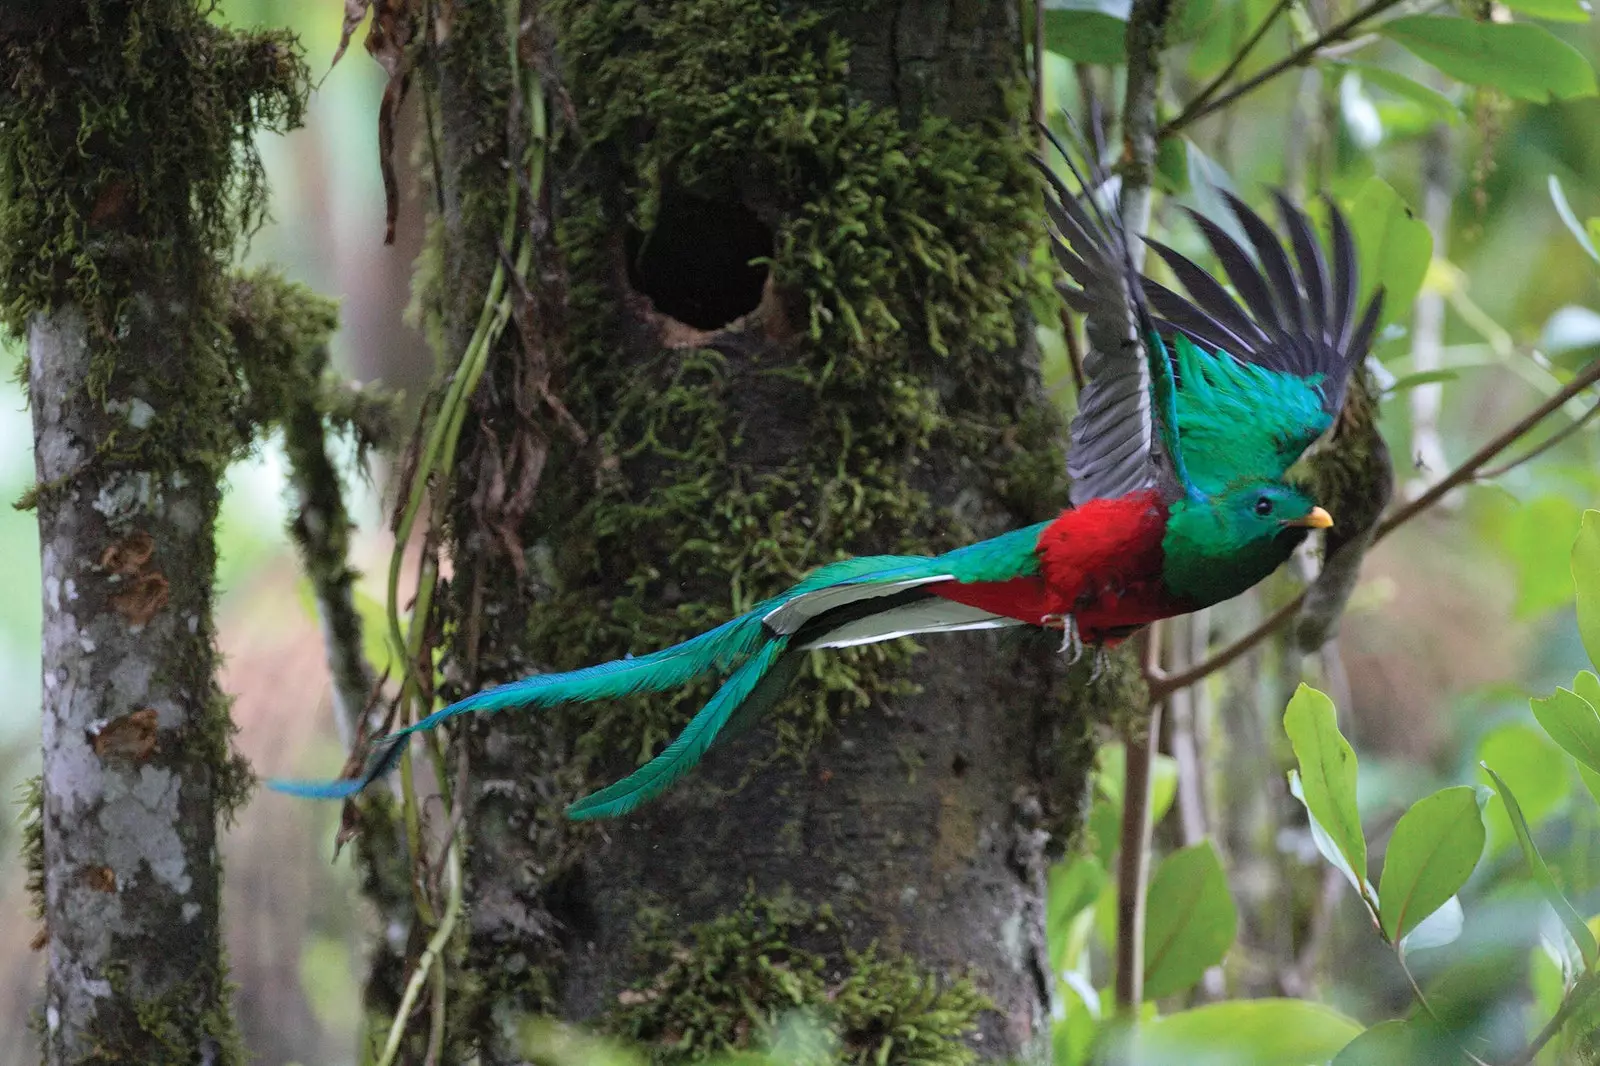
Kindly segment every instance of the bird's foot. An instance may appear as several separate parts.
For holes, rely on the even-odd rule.
[[[1063,632],[1063,640],[1059,650],[1068,656],[1067,662],[1069,666],[1077,663],[1083,654],[1083,644],[1079,636],[1077,625],[1073,616],[1069,614],[1052,614],[1041,617],[1041,624],[1049,627],[1060,626]]]
[[[1096,643],[1094,646],[1089,684],[1095,684],[1102,675],[1109,664],[1111,655],[1107,647],[1101,643]]]

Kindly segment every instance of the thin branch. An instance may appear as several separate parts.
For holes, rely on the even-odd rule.
[[[1483,466],[1571,399],[1600,380],[1600,362],[1588,364],[1578,376],[1523,418],[1491,440],[1430,489],[1380,522],[1374,532],[1372,543],[1376,543],[1429,507],[1456,487],[1472,479]],[[1194,684],[1234,661],[1294,616],[1306,594],[1303,590],[1247,634],[1203,662],[1179,674],[1151,679],[1150,690],[1152,702],[1163,699],[1175,689]]]
[[[1042,156],[1048,148],[1048,139],[1043,131],[1046,123],[1044,46],[1045,36],[1045,8],[1043,0],[1034,0],[1033,47],[1032,63],[1033,85],[1033,120],[1039,143],[1038,150]]]
[[[1143,966],[1145,919],[1150,862],[1152,824],[1150,802],[1152,765],[1159,741],[1162,705],[1154,704],[1145,722],[1146,734],[1140,738],[1132,728],[1124,733],[1125,774],[1118,868],[1117,921],[1115,995],[1119,1014],[1134,1019],[1143,1000]]]
[[[1417,1002],[1441,1030],[1448,1031],[1447,1027],[1435,1012],[1406,963],[1403,955],[1397,948],[1396,957]],[[1476,1056],[1457,1041],[1456,1046],[1458,1051],[1475,1066],[1491,1066],[1487,1062]]]
[[[1160,704],[1151,704],[1147,715],[1139,715],[1137,707],[1125,707],[1125,780],[1119,872],[1116,996],[1117,1012],[1131,1025],[1136,1025],[1143,996],[1143,963],[1145,910],[1151,849],[1150,773],[1160,729]],[[1151,185],[1157,148],[1156,127],[1160,80],[1160,53],[1176,0],[1134,0],[1126,33],[1127,68],[1122,124],[1125,164],[1119,205],[1124,227],[1129,234],[1142,234],[1148,227],[1151,203]],[[1146,639],[1146,656],[1158,655],[1159,628],[1153,628]],[[1142,264],[1143,243],[1134,241],[1130,250],[1134,270]],[[1126,336],[1132,323],[1119,323],[1119,330]],[[1148,657],[1143,667],[1147,675],[1154,665]]]
[[[1576,1012],[1600,987],[1600,973],[1590,972],[1578,980],[1564,998],[1558,1010],[1530,1043],[1518,1056],[1508,1062],[1505,1066],[1530,1066],[1541,1051],[1560,1031]]]
[[[1497,479],[1528,462],[1554,447],[1581,429],[1600,412],[1600,401],[1578,419],[1571,421],[1568,425],[1516,458],[1477,473],[1473,480],[1477,482],[1484,482]]]
[[[1375,0],[1281,60],[1241,83],[1233,89],[1198,109],[1186,109],[1182,114],[1159,129],[1158,138],[1165,138],[1214,112],[1224,108],[1284,72],[1313,60],[1321,49],[1328,45],[1345,40],[1361,24],[1395,7],[1405,0]]]
[[[1295,0],[1279,0],[1224,69],[1189,102],[1180,114],[1168,123],[1166,129],[1181,128],[1193,120],[1194,116],[1228,81],[1248,57],[1277,19],[1291,7]]]

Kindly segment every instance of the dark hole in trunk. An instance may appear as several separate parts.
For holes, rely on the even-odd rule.
[[[714,330],[757,308],[768,272],[764,264],[751,264],[750,260],[772,255],[774,235],[745,205],[733,199],[715,200],[670,189],[663,193],[655,224],[648,233],[629,230],[626,247],[630,285],[650,298],[657,311],[697,329]]]

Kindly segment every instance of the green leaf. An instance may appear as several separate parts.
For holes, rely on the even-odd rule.
[[[1465,915],[1458,896],[1453,896],[1429,916],[1420,922],[1400,940],[1398,947],[1401,952],[1407,954],[1413,951],[1440,947],[1452,943],[1459,938],[1464,929]]]
[[[1485,844],[1485,833],[1479,811],[1476,791],[1468,785],[1440,790],[1414,803],[1396,825],[1388,847],[1380,884],[1380,919],[1385,936],[1392,942],[1398,941],[1458,892],[1474,870]]]
[[[1579,224],[1577,217],[1565,195],[1564,189],[1556,175],[1552,173],[1548,178],[1548,191],[1558,215],[1583,249],[1591,258],[1600,264],[1600,250],[1597,250],[1595,239],[1589,232],[1587,227]],[[1600,220],[1590,219],[1590,224]]]
[[[1600,216],[1586,218],[1585,226],[1585,230],[1592,244],[1600,248]]]
[[[1454,1061],[1457,1057],[1455,1045],[1432,1028],[1424,1019],[1386,1021],[1373,1026],[1350,1043],[1332,1061],[1332,1066],[1393,1066]]]
[[[1571,531],[1579,526],[1582,512],[1565,494],[1552,492],[1539,495],[1520,503],[1508,500],[1497,501],[1487,509],[1487,525],[1516,568],[1517,586],[1516,617],[1525,619],[1570,603],[1573,593],[1571,568],[1561,565],[1568,551]]]
[[[1057,973],[1071,963],[1071,926],[1077,917],[1096,902],[1107,882],[1106,870],[1093,856],[1081,855],[1052,864],[1048,873],[1046,924],[1046,938],[1050,952],[1052,967]]]
[[[1480,763],[1492,780],[1509,816],[1535,881],[1579,948],[1586,967],[1593,968],[1600,953],[1594,935],[1557,886],[1532,837],[1528,823],[1509,788],[1496,772],[1485,763]]]
[[[1550,697],[1530,700],[1530,706],[1536,719],[1555,743],[1583,765],[1600,774],[1600,713],[1583,697],[1569,690],[1558,688]]]
[[[1581,22],[1588,21],[1590,17],[1590,4],[1585,0],[1505,0],[1506,6],[1512,10],[1537,18],[1549,21],[1568,22]]]
[[[1384,392],[1386,396],[1391,395],[1424,385],[1456,380],[1459,376],[1459,371],[1452,369],[1439,369],[1414,373],[1397,378]]]
[[[1125,39],[1131,0],[1045,0],[1045,40],[1047,49],[1076,62],[1107,65],[1121,64],[1126,61]]]
[[[1358,877],[1332,838],[1307,806],[1307,818],[1314,844],[1323,858],[1346,878],[1373,912],[1373,917],[1376,922],[1376,908],[1377,892],[1365,877]],[[1306,802],[1302,783],[1298,770],[1289,770],[1288,782],[1291,795],[1304,806]]]
[[[1364,84],[1375,86],[1386,92],[1416,104],[1435,120],[1457,125],[1463,121],[1461,108],[1448,97],[1434,89],[1389,69],[1365,63],[1343,61],[1331,65],[1350,73],[1358,75]]]
[[[1237,914],[1222,866],[1210,842],[1204,842],[1173,852],[1159,866],[1149,886],[1144,951],[1145,980],[1144,995],[1149,1001],[1184,991],[1200,980],[1207,968],[1220,962],[1233,942],[1237,929]]]
[[[1131,1060],[1142,1066],[1192,1066],[1197,1063],[1232,1066],[1304,1066],[1329,1060],[1363,1031],[1361,1025],[1343,1014],[1319,1004],[1295,999],[1263,999],[1226,1002],[1208,1005],[1155,1019],[1140,1028]]]
[[[1354,874],[1363,881],[1367,878],[1367,853],[1356,802],[1357,761],[1353,750],[1338,729],[1333,702],[1324,694],[1301,683],[1286,707],[1284,725],[1299,764],[1301,784],[1307,809],[1326,832]]]
[[[1590,706],[1600,711],[1600,678],[1590,671],[1582,671],[1574,678],[1573,691],[1588,702]],[[1578,767],[1579,775],[1585,787],[1598,804],[1600,804],[1600,772],[1591,769],[1580,761]]]
[[[1571,571],[1576,594],[1578,628],[1591,663],[1600,669],[1600,510],[1590,509],[1582,515],[1580,529],[1571,552]]]
[[[1593,96],[1600,92],[1593,69],[1584,55],[1537,24],[1480,22],[1456,17],[1412,16],[1395,19],[1382,25],[1377,31],[1452,77],[1469,84],[1493,86],[1514,97],[1537,102]]]
[[[1383,322],[1408,319],[1432,257],[1433,239],[1428,227],[1415,217],[1400,195],[1380,177],[1371,177],[1364,183],[1348,207],[1358,251],[1363,304],[1380,284],[1385,290]]]
[[[1515,790],[1521,801],[1521,810],[1531,826],[1539,824],[1559,810],[1570,794],[1571,781],[1562,752],[1540,730],[1519,721],[1498,726],[1483,737],[1477,749],[1477,758],[1492,765]],[[1491,851],[1497,851],[1515,839],[1515,832],[1502,809],[1490,813]]]

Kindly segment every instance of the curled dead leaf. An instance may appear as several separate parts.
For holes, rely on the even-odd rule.
[[[170,583],[160,572],[141,573],[133,578],[130,584],[111,598],[111,606],[133,626],[144,626],[170,601]]]
[[[153,556],[156,544],[150,535],[142,531],[135,531],[116,543],[106,547],[99,561],[99,568],[106,573],[121,576],[131,576],[141,571]]]
[[[372,16],[364,46],[389,76],[380,106],[379,119],[380,166],[386,197],[386,246],[394,242],[399,206],[399,192],[394,163],[394,131],[398,112],[408,89],[411,63],[407,50],[420,20],[420,0],[345,0],[340,42],[332,62],[337,65],[357,29],[370,10]]]
[[[153,708],[142,708],[116,718],[90,731],[90,742],[97,756],[103,760],[118,759],[141,763],[147,761],[157,748],[158,728],[158,714]]]
[[[102,865],[90,865],[83,870],[83,880],[91,890],[101,892],[114,892],[118,889],[115,873],[110,867]]]

